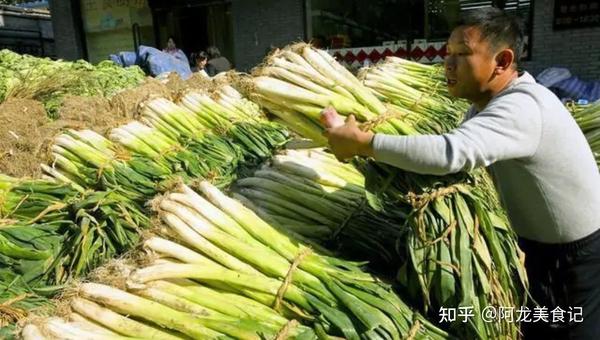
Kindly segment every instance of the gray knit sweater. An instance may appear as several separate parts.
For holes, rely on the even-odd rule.
[[[489,168],[503,204],[507,211],[512,226],[521,237],[545,243],[566,243],[585,237],[600,228],[600,174],[589,146],[583,134],[572,117],[555,95],[535,81],[531,75],[524,73],[504,90],[493,98],[480,113],[471,107],[461,127],[442,135],[400,136],[376,135],[373,141],[375,159],[416,173],[441,175],[484,166]]]

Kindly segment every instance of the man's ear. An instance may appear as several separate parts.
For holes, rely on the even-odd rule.
[[[511,69],[515,63],[515,56],[514,52],[510,49],[504,48],[497,53],[495,57],[496,64],[495,73],[497,74],[501,74],[506,71]]]

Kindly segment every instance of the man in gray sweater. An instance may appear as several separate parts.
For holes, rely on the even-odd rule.
[[[409,171],[425,174],[441,175],[483,167],[489,169],[512,226],[520,237],[520,244],[525,253],[531,293],[536,303],[547,310],[548,322],[522,323],[522,329],[526,339],[593,339],[600,333],[600,174],[586,139],[569,113],[555,96],[526,73],[518,74],[517,63],[523,46],[523,33],[520,23],[497,8],[487,8],[466,13],[448,40],[445,67],[449,92],[454,96],[469,100],[472,104],[462,125],[451,132],[441,135],[393,136],[360,131],[352,115],[342,125],[334,124],[337,114],[330,109],[323,112],[331,149],[340,160],[357,155],[367,156]],[[564,310],[564,321],[550,312]]]

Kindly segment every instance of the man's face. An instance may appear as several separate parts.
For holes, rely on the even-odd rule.
[[[482,39],[479,28],[470,26],[460,26],[453,31],[448,41],[447,48],[448,53],[445,60],[445,70],[449,92],[451,95],[469,100],[474,102],[481,98],[488,90],[489,83],[493,76],[496,65],[495,58],[490,45],[487,41]]]

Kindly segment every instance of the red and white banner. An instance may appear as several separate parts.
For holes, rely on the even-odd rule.
[[[384,46],[362,47],[352,48],[332,49],[327,51],[339,61],[348,67],[357,68],[376,63],[388,56],[395,56],[424,63],[436,63],[443,62],[446,52],[446,42],[429,42],[422,40],[415,40],[412,45],[409,53],[406,42]]]

